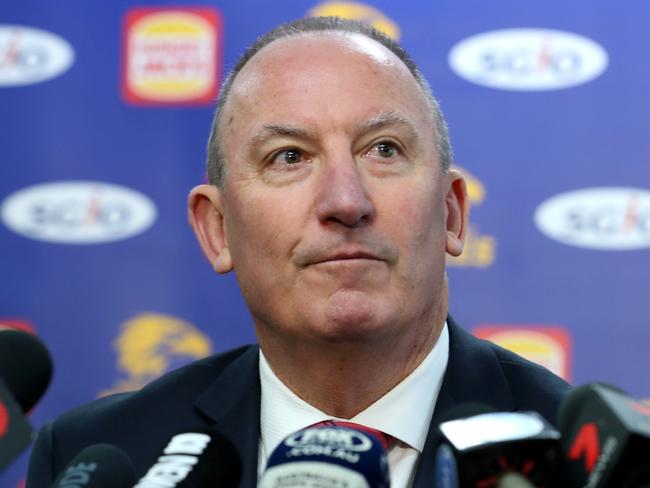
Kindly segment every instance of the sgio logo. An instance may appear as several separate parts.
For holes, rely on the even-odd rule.
[[[459,42],[451,50],[449,56],[449,64],[458,75],[471,82],[488,87],[507,90],[532,91],[563,89],[585,83],[601,75],[607,67],[608,61],[607,53],[599,44],[588,38],[572,33],[547,29],[526,29],[521,28],[492,31],[476,35]]]
[[[56,35],[42,30],[16,25],[0,24],[0,86],[18,86],[41,82],[55,77],[66,71],[72,64],[74,60],[74,51],[68,42]]]
[[[52,242],[70,244],[87,244],[108,242],[128,238],[144,231],[152,225],[156,217],[156,207],[149,198],[140,193],[128,188],[100,182],[70,181],[49,183],[26,188],[10,195],[1,203],[1,217],[6,226],[15,232],[29,238]]]
[[[603,250],[630,250],[650,247],[650,191],[645,189],[609,187],[578,190],[554,196],[541,204],[535,212],[535,222],[540,231],[549,237],[563,243],[575,246]]]

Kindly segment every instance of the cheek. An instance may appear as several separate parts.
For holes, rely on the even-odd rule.
[[[289,234],[287,223],[291,221],[285,210],[274,201],[265,196],[263,192],[256,193],[254,199],[246,192],[241,192],[231,208],[227,222],[233,223],[226,226],[227,238],[235,266],[242,270],[242,266],[247,268],[247,273],[255,277],[263,271],[263,267],[269,267],[278,262],[280,257],[286,254],[284,244]],[[264,266],[260,266],[260,261],[264,261]]]
[[[444,220],[445,210],[444,201],[433,194],[431,190],[412,189],[410,193],[396,201],[394,205],[395,210],[391,224],[396,231],[403,246],[409,248],[401,250],[416,257],[429,252],[433,255],[438,244],[443,243],[442,251],[444,252],[445,229]]]

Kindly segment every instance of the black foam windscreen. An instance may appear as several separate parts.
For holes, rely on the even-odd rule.
[[[568,432],[571,427],[575,424],[584,405],[598,398],[598,394],[593,388],[594,385],[599,385],[622,394],[626,395],[625,391],[615,386],[605,383],[599,382],[595,382],[572,388],[569,393],[565,396],[558,409],[557,422],[558,427],[561,432]]]
[[[74,458],[61,473],[53,485],[54,488],[70,488],[74,487],[95,488],[132,488],[136,481],[135,468],[125,453],[116,447],[108,444],[95,444],[84,449]]]
[[[241,458],[232,442],[216,430],[201,428],[186,431],[173,436],[156,461],[139,481],[135,488],[149,488],[155,486],[164,486],[170,488],[200,488],[213,486],[223,488],[237,488],[242,474],[242,465]]]
[[[34,406],[44,393],[48,386],[52,375],[52,362],[49,352],[41,340],[29,333],[12,329],[2,329],[0,333],[0,376],[24,412],[28,412]]]
[[[242,473],[242,464],[240,456],[231,441],[221,434],[213,430],[203,430],[212,438],[207,447],[200,456],[199,461],[185,479],[175,486],[179,488],[200,488],[210,486],[229,488],[234,488],[238,486]]]
[[[565,397],[559,410],[558,423],[562,432],[562,443],[565,451],[564,476],[570,486],[636,488],[650,484],[650,458],[647,453],[650,452],[650,408],[628,396],[621,389],[601,383],[594,383],[575,388]]]

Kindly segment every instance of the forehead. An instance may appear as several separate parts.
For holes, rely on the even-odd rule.
[[[272,101],[278,97],[309,102],[309,96],[314,104],[328,95],[335,97],[330,103],[355,101],[346,99],[346,94],[358,98],[358,91],[364,91],[370,96],[376,95],[388,102],[387,97],[404,104],[409,99],[424,108],[424,112],[429,115],[427,99],[405,64],[391,51],[376,41],[361,34],[334,32],[312,32],[282,38],[270,43],[253,56],[237,76],[233,84],[229,102],[246,104],[253,101],[257,104]]]
[[[381,113],[391,112],[412,120],[412,124],[432,131],[433,123],[427,99],[405,64],[391,51],[379,43],[361,34],[332,32],[317,32],[296,35],[273,41],[254,55],[235,78],[224,110],[222,132],[225,147],[230,136],[241,137],[242,133],[232,134],[233,130],[257,124],[289,122],[315,126],[326,123],[333,125],[348,123],[357,125]]]

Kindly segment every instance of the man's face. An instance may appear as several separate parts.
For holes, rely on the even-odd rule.
[[[350,341],[395,338],[402,334],[430,329],[446,310],[446,286],[444,278],[445,248],[457,254],[462,243],[465,189],[457,173],[443,174],[435,145],[435,131],[426,99],[403,63],[381,45],[361,35],[318,34],[294,37],[273,42],[255,55],[238,75],[223,114],[221,126],[224,156],[227,162],[224,192],[212,201],[223,218],[223,240],[230,253],[240,286],[255,320],[261,343],[267,337],[309,340]]]

